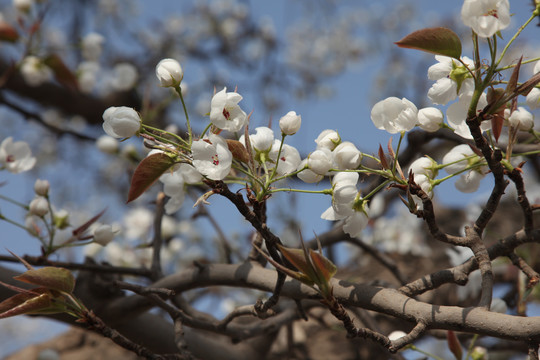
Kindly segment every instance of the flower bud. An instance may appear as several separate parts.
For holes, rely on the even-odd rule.
[[[162,87],[175,87],[179,85],[183,78],[183,71],[181,66],[178,61],[173,59],[167,58],[161,60],[157,65],[155,71],[156,75],[159,80]]]
[[[427,107],[419,110],[418,115],[418,122],[421,129],[428,132],[434,132],[440,129],[443,122],[444,117],[442,112],[438,109],[434,107]]]
[[[321,132],[315,141],[317,145],[317,149],[324,148],[326,148],[330,150],[334,150],[338,144],[339,145],[341,143],[341,139],[338,133],[334,130],[333,130],[328,129]]]
[[[34,186],[35,193],[40,196],[47,196],[50,186],[49,182],[46,180],[37,179]]]
[[[94,242],[99,244],[103,246],[105,246],[112,241],[114,237],[114,233],[112,229],[111,225],[107,225],[105,224],[103,225],[99,225],[94,231]]]
[[[104,131],[110,136],[117,138],[128,138],[136,134],[140,130],[141,120],[137,112],[133,108],[123,106],[121,107],[109,107],[103,114],[104,121],[103,126]]]
[[[279,124],[281,130],[283,134],[288,135],[294,135],[299,129],[301,125],[301,116],[297,115],[295,111],[290,111],[284,116],[280,119]]]
[[[119,144],[117,140],[114,138],[110,136],[106,135],[102,135],[97,139],[96,144],[97,148],[104,153],[109,154],[115,154],[117,153],[119,148]]]
[[[31,214],[41,217],[45,215],[49,212],[49,207],[48,202],[44,197],[40,196],[34,199],[30,202],[29,209]]]
[[[315,173],[319,175],[325,175],[332,167],[332,156],[331,151],[326,148],[322,148],[314,151],[308,157],[307,163],[310,169]]]
[[[70,224],[69,223],[69,214],[66,210],[62,209],[63,210],[56,211],[54,214],[54,223],[55,227],[59,229],[63,229],[67,228]]]

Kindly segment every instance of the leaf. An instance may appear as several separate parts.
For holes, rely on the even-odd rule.
[[[68,293],[72,293],[75,285],[75,278],[69,270],[57,267],[44,267],[39,269],[29,270],[22,274],[14,277],[14,279],[27,283],[51,289]]]
[[[390,169],[390,168],[387,161],[384,151],[381,145],[379,145],[379,149],[378,152],[379,158],[381,162],[381,165],[383,169]]]
[[[72,90],[78,90],[78,81],[76,77],[71,70],[67,67],[63,61],[59,56],[55,54],[51,54],[43,59],[43,62],[53,71],[55,78],[59,83]]]
[[[318,274],[320,274],[325,281],[327,282],[335,275],[337,271],[337,267],[328,259],[321,254],[310,249],[309,252],[313,265]]]
[[[512,73],[507,85],[506,90],[505,89],[506,94],[510,94],[514,93],[517,87],[518,80],[519,76],[520,67],[522,62],[523,56],[521,56]]]
[[[460,40],[456,33],[449,29],[441,27],[436,27],[434,28],[427,28],[416,31],[406,36],[395,44],[403,48],[408,48],[415,49],[439,55],[449,56],[453,58],[460,59],[462,48]]]
[[[491,126],[493,135],[496,141],[498,142],[498,140],[502,131],[504,120],[504,108],[503,111],[493,115],[491,119]]]
[[[278,270],[284,273],[292,278],[297,280],[309,286],[311,286],[315,283],[305,275],[303,273],[294,271],[280,264],[275,261],[254,244],[253,245],[258,252]]]
[[[10,25],[9,24],[2,21],[0,21],[0,41],[5,41],[14,43],[15,42],[19,39],[19,35],[15,28]]]
[[[75,236],[78,240],[84,232],[94,223],[103,215],[106,210],[106,208],[99,213],[83,224],[77,228],[72,231],[73,236]]]
[[[288,248],[278,244],[278,247],[280,251],[287,260],[302,273],[308,276],[311,280],[315,282],[317,280],[315,272],[311,264],[309,259],[303,249]]]
[[[516,89],[516,93],[525,96],[539,83],[540,83],[540,72],[539,72],[534,75],[528,80],[518,87]]]
[[[144,158],[136,168],[132,178],[127,203],[128,203],[136,199],[146,191],[152,184],[156,182],[163,173],[176,163],[174,159],[163,153],[157,153]]]
[[[32,295],[25,293],[21,293],[13,296],[0,303],[0,319],[19,315],[39,312],[51,307],[51,294],[45,292],[40,295]]]
[[[250,158],[248,152],[246,148],[239,140],[226,139],[228,147],[232,154],[235,159],[244,163],[248,163]]]
[[[453,331],[449,330],[447,332],[447,336],[448,346],[450,350],[453,354],[455,356],[456,360],[461,360],[463,355],[463,351],[460,343],[457,337]]]

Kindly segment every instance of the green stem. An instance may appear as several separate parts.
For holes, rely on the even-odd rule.
[[[536,14],[536,10],[527,21],[519,28],[515,34],[508,42],[501,53],[499,59],[493,67],[497,67],[505,55],[507,51],[510,46],[517,38],[520,34],[528,25],[538,14]]]
[[[294,189],[281,188],[277,189],[269,190],[268,193],[287,192],[307,193],[311,194],[315,194],[332,195],[332,189],[316,190],[312,190]]]
[[[418,348],[414,345],[411,345],[409,346],[411,350],[416,351],[422,354],[432,358],[436,360],[445,360],[442,358],[437,356],[422,350]]]
[[[174,145],[172,146],[177,146],[186,151],[190,151],[190,148],[185,140],[179,136],[175,134],[144,124],[143,125],[142,131],[151,136],[164,143]],[[172,136],[179,140],[179,143],[170,140],[162,136],[155,133],[156,132],[163,134],[167,134]],[[148,129],[153,131],[151,133]]]
[[[193,141],[193,136],[189,117],[185,103],[182,93],[180,85],[176,85],[175,89],[179,96],[181,100],[184,112],[186,119],[186,123],[188,135],[188,144],[191,148],[191,145]]]
[[[2,195],[0,195],[0,199],[2,199],[13,204],[18,206],[26,210],[29,210],[28,205],[24,204],[12,199]]]

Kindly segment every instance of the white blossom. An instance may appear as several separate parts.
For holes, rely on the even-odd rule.
[[[297,115],[295,111],[289,111],[287,114],[280,118],[279,123],[280,128],[283,134],[288,135],[294,135],[299,129],[301,125],[301,116]]]
[[[427,107],[419,110],[418,115],[418,123],[421,129],[428,132],[434,132],[440,129],[443,124],[444,116],[441,110],[434,107]]]
[[[36,56],[26,56],[22,61],[20,67],[20,71],[23,78],[28,85],[35,87],[40,85],[48,81],[52,76],[52,70],[46,65]]]
[[[341,143],[341,139],[337,131],[328,129],[326,129],[321,132],[315,141],[317,145],[317,149],[324,148],[326,148],[332,151],[333,150]]]
[[[443,167],[448,174],[454,174],[463,170],[469,166],[469,161],[466,159],[476,154],[475,153],[468,144],[460,144],[451,149],[442,159],[442,163],[447,166]]]
[[[34,186],[34,190],[37,195],[42,196],[47,196],[50,186],[50,184],[48,180],[36,179]]]
[[[332,167],[332,155],[331,151],[326,148],[322,148],[316,150],[308,155],[307,163],[310,169],[317,174],[321,175],[325,175]]]
[[[167,172],[160,177],[160,181],[164,184],[164,192],[169,198],[165,205],[165,210],[167,214],[174,214],[182,205],[185,198],[185,184],[195,183],[201,181],[201,174],[191,165],[183,163],[175,166],[174,170]]]
[[[38,196],[31,201],[29,205],[29,209],[30,213],[37,216],[42,217],[48,213],[49,211],[49,204],[46,198],[42,197],[43,196]]]
[[[141,120],[138,113],[133,108],[122,106],[120,107],[108,107],[103,114],[103,121],[104,119],[103,127],[104,131],[110,136],[117,138],[128,138],[138,133],[141,126]]]
[[[465,0],[461,10],[461,16],[463,23],[467,26],[471,27],[478,36],[486,38],[493,36],[499,31],[504,29],[510,25],[510,5],[508,0]]]
[[[535,109],[539,107],[540,105],[540,89],[535,87],[527,94],[526,98],[526,102],[530,109]]]
[[[105,246],[111,242],[114,238],[115,234],[113,231],[112,226],[107,224],[104,224],[97,226],[94,230],[93,234],[94,238],[94,242],[100,245]]]
[[[336,147],[332,153],[333,159],[334,164],[336,169],[344,170],[357,169],[362,161],[362,154],[356,147],[353,143],[346,141],[340,144]]]
[[[242,99],[241,95],[235,92],[226,92],[226,87],[222,90],[214,95],[211,101],[210,120],[214,125],[220,129],[235,132],[240,130],[246,124],[248,119],[246,113],[242,110],[238,104]]]
[[[115,65],[113,69],[114,76],[112,80],[112,85],[115,90],[120,91],[126,91],[131,89],[135,86],[138,79],[138,72],[135,66],[129,63],[123,62]]]
[[[4,139],[0,145],[0,165],[12,173],[18,173],[27,171],[33,168],[36,162],[36,158],[32,156],[31,150],[28,144],[22,141],[13,142],[12,136]]]
[[[416,125],[418,118],[418,111],[416,106],[406,98],[400,99],[396,97],[390,97],[375,104],[371,112],[371,120],[378,129],[385,130],[392,134],[411,130]]]
[[[156,65],[155,72],[157,77],[162,87],[174,87],[178,86],[181,82],[183,78],[183,70],[179,62],[173,59],[167,58],[162,60]]]
[[[96,147],[101,151],[107,154],[114,154],[118,152],[119,148],[119,142],[115,138],[108,135],[101,135],[96,141]]]
[[[307,162],[308,164],[308,160],[307,158],[302,160],[298,166],[297,170],[300,171],[297,176],[303,181],[307,183],[314,183],[318,182],[322,180],[324,176],[318,174],[314,172],[308,168],[306,168]]]
[[[97,33],[93,32],[86,35],[82,40],[81,47],[82,45],[82,55],[84,59],[91,61],[97,61],[102,53],[102,48],[104,41],[105,43],[105,38],[101,35]]]
[[[283,144],[280,155],[279,160],[277,158],[279,149],[281,142],[276,139],[273,145],[271,150],[268,155],[270,159],[273,163],[277,163],[277,167],[276,174],[279,176],[283,176],[290,173],[296,171],[298,167],[301,162],[301,158],[298,150],[294,147],[287,144]]]
[[[454,130],[456,134],[466,139],[472,139],[469,127],[466,122],[469,106],[472,99],[472,93],[468,93],[460,96],[458,101],[449,106],[446,113],[448,123]],[[480,97],[477,106],[477,111],[483,109],[487,104],[487,98],[484,92]],[[485,131],[491,128],[491,121],[483,121],[480,128]]]
[[[228,148],[226,141],[219,136],[211,133],[207,139],[201,139],[193,142],[192,146],[193,166],[203,175],[212,180],[222,180],[229,174],[231,167],[233,158],[232,154]]]
[[[507,116],[510,111],[507,108],[505,111],[505,116],[508,120],[508,123],[512,126],[520,130],[527,131],[531,129],[534,125],[534,119],[533,114],[527,111],[524,107],[519,107],[514,111],[507,117]]]
[[[436,81],[428,91],[428,98],[435,104],[444,105],[453,100],[459,95],[471,92],[474,88],[474,81],[466,67],[460,62],[453,58],[436,54],[435,59],[439,62],[431,66],[428,70],[428,79]],[[474,62],[469,58],[465,56],[460,59],[467,65],[468,69],[472,71],[474,68]]]

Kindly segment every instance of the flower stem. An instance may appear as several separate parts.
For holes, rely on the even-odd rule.
[[[188,143],[190,148],[193,140],[193,136],[188,113],[182,93],[182,91],[180,85],[176,85],[175,89],[179,96],[181,100],[184,112],[186,119],[186,123],[188,135]]]

